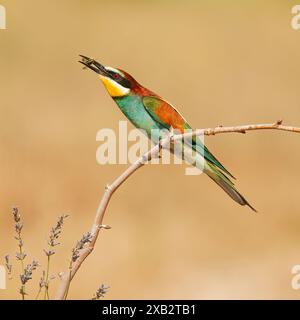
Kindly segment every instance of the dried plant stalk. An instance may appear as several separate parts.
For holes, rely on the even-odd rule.
[[[17,240],[18,244],[18,251],[16,254],[16,258],[19,262],[20,260],[21,270],[20,278],[21,282],[21,286],[19,292],[22,296],[22,300],[25,300],[26,290],[25,286],[26,282],[22,281],[22,274],[24,277],[25,273],[24,261],[27,255],[24,251],[24,243],[22,237],[22,231],[23,225],[19,211],[18,207],[13,207],[12,212],[14,220],[15,234],[16,232],[15,239]]]
[[[44,300],[48,299],[49,301],[49,286],[50,280],[49,282],[50,270],[50,261],[52,256],[56,253],[54,249],[54,248],[60,244],[58,241],[59,237],[60,237],[65,220],[68,216],[69,215],[63,215],[59,217],[57,222],[55,226],[51,228],[51,229],[48,242],[48,250],[44,249],[44,253],[46,254],[47,258],[47,263],[46,272],[43,272],[43,276],[40,281],[39,286],[39,290],[41,290],[41,286],[44,287]],[[39,292],[36,299],[38,299],[40,291]]]

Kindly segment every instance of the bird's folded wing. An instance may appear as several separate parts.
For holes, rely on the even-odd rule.
[[[182,133],[188,129],[192,129],[190,126],[180,113],[170,104],[166,101],[159,97],[155,96],[144,96],[143,99],[143,104],[146,110],[153,119],[165,128],[168,129],[172,128],[178,130]],[[198,137],[193,136],[192,141],[188,142],[193,149],[201,154],[204,158],[223,171],[233,178],[235,178],[215,157],[206,147]]]
[[[144,96],[143,99],[143,104],[146,110],[155,121],[156,121],[165,128],[173,127],[175,129],[182,131],[183,126],[186,121],[184,119],[176,109],[167,102],[159,97],[153,96]]]

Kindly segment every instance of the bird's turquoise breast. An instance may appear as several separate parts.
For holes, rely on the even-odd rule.
[[[163,129],[158,123],[156,123],[145,109],[143,105],[142,99],[140,96],[132,95],[122,97],[118,98],[113,98],[121,110],[124,114],[133,124],[135,126],[146,131],[148,135],[150,134],[152,129]]]

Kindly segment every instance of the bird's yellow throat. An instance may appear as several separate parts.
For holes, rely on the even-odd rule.
[[[121,97],[129,94],[130,90],[130,89],[124,87],[115,81],[107,77],[101,75],[99,76],[101,80],[111,97]]]

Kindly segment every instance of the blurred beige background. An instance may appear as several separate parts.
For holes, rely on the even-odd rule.
[[[291,28],[291,8],[297,2],[284,0],[260,1],[132,1],[26,0],[1,0],[7,11],[7,30],[0,30],[0,86],[1,90],[0,125],[0,257],[16,252],[11,211],[13,205],[19,205],[24,221],[24,238],[29,260],[35,257],[43,264],[47,261],[43,253],[50,227],[61,213],[70,213],[61,241],[53,260],[53,274],[66,269],[71,248],[82,234],[88,231],[104,187],[125,169],[125,165],[97,165],[95,155],[99,142],[94,138],[100,128],[118,128],[118,121],[125,119],[93,73],[83,70],[77,62],[79,53],[92,56],[105,64],[126,69],[143,84],[172,102],[195,127],[270,122],[283,119],[286,124],[300,125],[299,81],[300,77],[300,32]],[[102,282],[111,287],[106,299],[160,298],[189,299],[300,298],[300,292],[291,288],[291,268],[300,262],[299,135],[281,132],[254,132],[246,135],[230,134],[206,138],[209,148],[238,179],[237,187],[258,210],[259,214],[253,214],[250,209],[238,206],[205,176],[184,176],[184,166],[170,165],[147,166],[137,173],[113,196],[104,221],[113,228],[101,234],[95,250],[80,270],[71,286],[70,299],[89,299]],[[0,299],[19,298],[16,287],[18,278],[15,272],[15,279],[8,283],[8,290],[0,290]],[[27,289],[31,298],[35,297],[40,269]],[[53,297],[57,281],[53,281],[51,291]]]

